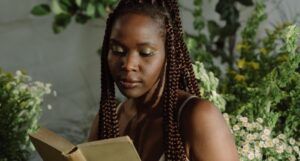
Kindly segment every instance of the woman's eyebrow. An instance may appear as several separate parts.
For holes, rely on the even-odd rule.
[[[142,43],[138,43],[137,46],[141,47],[146,46],[148,46],[152,48],[156,49],[156,47],[157,45],[151,42],[140,42]],[[115,45],[120,45],[122,47],[126,48],[126,46],[124,45],[119,41],[117,39],[111,38],[110,41],[110,43],[117,44]]]
[[[141,46],[148,46],[155,47],[156,45],[156,44],[149,42],[143,42],[136,45]]]
[[[110,43],[116,44],[121,46],[124,47],[124,45],[120,42],[117,40],[113,38],[111,38],[110,41]]]

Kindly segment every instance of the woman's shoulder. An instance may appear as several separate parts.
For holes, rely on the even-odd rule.
[[[197,158],[202,158],[199,160],[237,160],[237,154],[236,152],[233,138],[222,114],[216,106],[211,102],[207,100],[197,97],[192,99],[186,104],[182,113],[180,125],[181,132],[190,152],[191,152],[193,156]],[[192,95],[187,95],[186,95],[188,99]]]
[[[219,118],[223,118],[222,114],[221,113],[215,105],[211,102],[205,99],[203,99],[198,96],[193,95],[185,91],[179,90],[181,91],[178,91],[179,110],[183,110],[181,112],[182,117],[182,121],[191,123],[196,122],[203,121],[207,119],[212,120],[210,119]]]

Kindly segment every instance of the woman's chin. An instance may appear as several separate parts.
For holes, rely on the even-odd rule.
[[[120,89],[120,91],[122,94],[123,95],[128,98],[137,98],[141,96],[143,95],[139,92],[140,91],[134,90],[130,89],[132,90],[126,89]]]

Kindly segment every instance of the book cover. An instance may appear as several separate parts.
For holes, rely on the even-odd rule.
[[[115,138],[96,141],[81,143],[83,144],[74,145],[64,138],[49,130],[45,128],[40,128],[38,131],[29,135],[32,142],[38,152],[43,160],[44,161],[141,161],[141,160],[131,140],[128,136],[119,137]]]

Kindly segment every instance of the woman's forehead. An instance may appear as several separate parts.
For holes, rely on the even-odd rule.
[[[161,25],[159,24],[150,17],[145,15],[135,14],[126,14],[126,15],[119,17],[116,21],[113,27],[111,35],[111,39],[114,39],[120,41],[130,41],[154,43],[159,43],[163,42],[163,40],[161,32]]]

